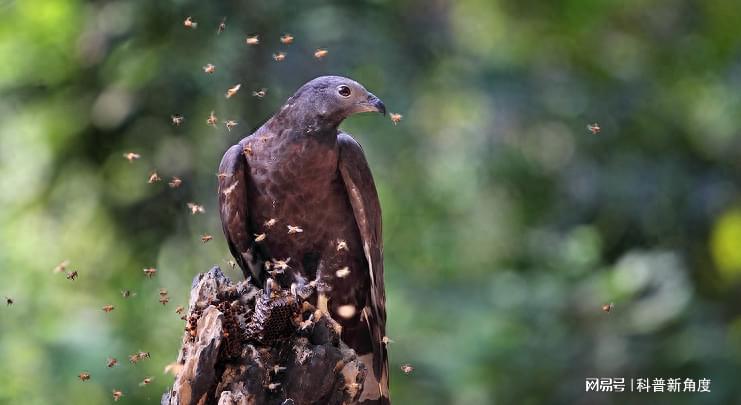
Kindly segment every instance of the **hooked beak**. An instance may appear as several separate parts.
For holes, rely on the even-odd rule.
[[[383,102],[377,97],[371,93],[368,93],[367,99],[362,101],[357,102],[351,112],[351,113],[374,112],[378,112],[386,115],[386,108]]]
[[[386,113],[386,109],[385,105],[379,98],[372,94],[369,94],[368,99],[368,104],[373,107],[376,112],[382,113],[385,117]]]

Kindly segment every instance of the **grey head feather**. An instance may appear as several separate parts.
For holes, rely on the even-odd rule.
[[[364,112],[379,112],[385,114],[386,110],[383,102],[357,82],[349,78],[338,76],[320,76],[306,83],[291,96],[276,115],[272,118],[270,124],[282,127],[293,127],[303,133],[321,132],[336,129],[342,121],[351,115]]]

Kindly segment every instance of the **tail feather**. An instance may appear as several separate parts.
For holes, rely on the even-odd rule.
[[[360,403],[364,405],[377,404],[390,404],[389,389],[388,356],[386,346],[383,341],[385,331],[382,323],[377,322],[372,311],[367,306],[363,311],[362,317],[366,320],[367,331],[369,335],[372,346],[372,353],[363,354],[359,356],[360,360],[364,363],[368,371],[360,399]]]

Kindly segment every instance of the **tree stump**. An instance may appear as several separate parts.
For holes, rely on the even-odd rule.
[[[367,371],[354,352],[340,340],[340,325],[299,296],[284,290],[274,290],[269,293],[255,287],[247,280],[234,284],[221,271],[219,267],[213,267],[210,271],[195,278],[191,290],[185,332],[177,362],[177,373],[173,387],[162,396],[161,405],[302,405],[319,404],[336,405],[357,403]]]

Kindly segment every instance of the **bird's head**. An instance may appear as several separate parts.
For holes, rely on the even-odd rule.
[[[306,83],[288,100],[281,110],[281,114],[285,114],[296,124],[316,127],[318,129],[336,128],[343,120],[353,114],[365,112],[378,112],[385,115],[386,109],[382,101],[356,81],[340,76],[321,76]]]

